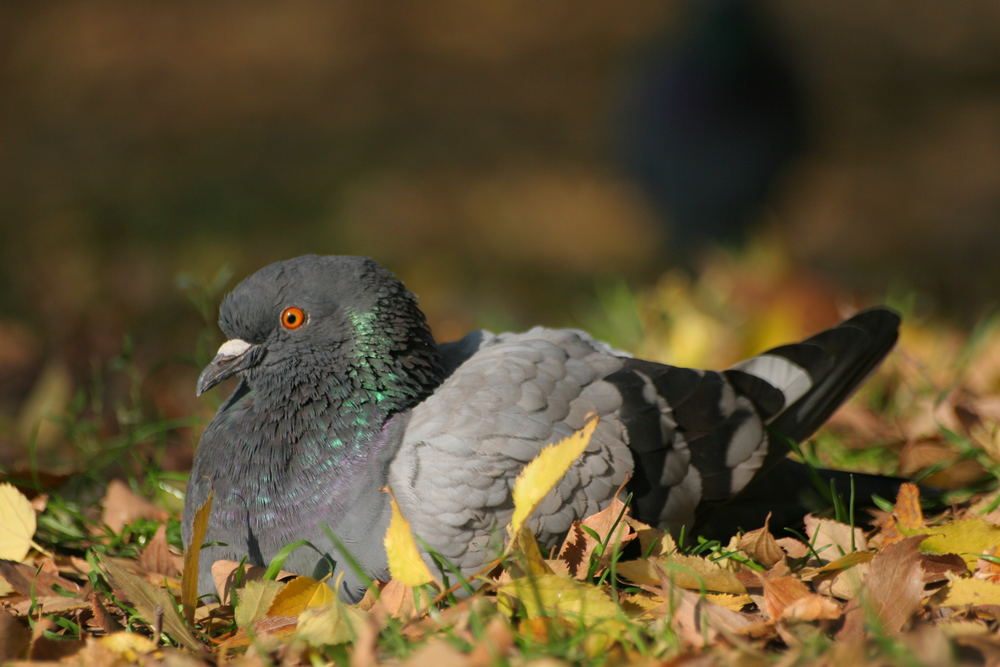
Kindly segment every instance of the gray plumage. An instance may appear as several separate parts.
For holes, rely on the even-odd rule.
[[[512,511],[511,488],[516,475],[542,448],[582,427],[589,412],[601,418],[588,448],[528,521],[543,546],[555,545],[575,521],[603,508],[626,479],[638,518],[672,530],[691,523],[699,503],[726,499],[739,492],[761,468],[787,451],[779,435],[802,441],[818,428],[886,354],[895,342],[899,317],[885,308],[870,309],[806,341],[773,349],[721,372],[686,369],[634,359],[579,331],[536,328],[520,334],[477,331],[456,342],[436,345],[414,298],[389,272],[365,258],[304,256],[265,267],[239,284],[220,306],[220,326],[229,339],[199,379],[199,393],[235,374],[241,382],[204,432],[195,460],[185,508],[184,539],[189,544],[193,514],[214,487],[215,495],[206,541],[222,543],[202,549],[200,590],[211,592],[210,563],[225,558],[265,564],[286,544],[305,538],[314,546],[295,550],[285,568],[313,576],[342,572],[341,595],[355,601],[364,591],[363,583],[328,537],[328,530],[338,537],[370,579],[387,576],[382,540],[389,519],[385,485],[390,486],[417,536],[464,571],[471,574],[495,557]],[[299,308],[304,320],[281,324],[289,307]]]

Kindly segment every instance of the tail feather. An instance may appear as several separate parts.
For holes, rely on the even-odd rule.
[[[878,307],[862,311],[839,325],[798,343],[778,347],[740,363],[724,372],[732,384],[753,401],[773,432],[797,442],[807,438],[818,429],[876,367],[891,349],[898,338],[899,316],[890,309]]]

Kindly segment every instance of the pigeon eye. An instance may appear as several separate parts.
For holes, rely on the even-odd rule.
[[[305,313],[299,307],[288,307],[281,313],[281,324],[287,329],[296,329],[305,323]]]

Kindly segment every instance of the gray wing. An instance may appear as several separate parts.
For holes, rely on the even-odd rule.
[[[566,533],[572,522],[604,507],[632,470],[632,457],[627,444],[627,430],[618,416],[623,398],[615,386],[602,379],[622,367],[623,360],[602,345],[575,331],[535,329],[526,333],[481,336],[474,342],[464,338],[467,356],[435,393],[412,411],[403,441],[389,471],[389,483],[416,535],[467,573],[475,572],[497,553],[512,511],[511,488],[518,473],[541,449],[583,427],[587,413],[596,413],[602,418],[586,451],[540,506],[528,524],[544,546],[552,546]]]

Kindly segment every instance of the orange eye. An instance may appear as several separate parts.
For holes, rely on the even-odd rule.
[[[288,307],[281,313],[281,322],[284,327],[288,329],[294,329],[298,328],[305,323],[306,315],[299,307]]]

